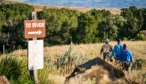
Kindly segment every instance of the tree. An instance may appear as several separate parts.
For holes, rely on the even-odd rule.
[[[50,45],[54,44],[52,45],[57,44],[69,44],[74,38],[74,32],[75,32],[78,25],[77,18],[78,20],[78,16],[81,14],[77,11],[75,11],[67,9],[44,9],[44,10],[38,13],[39,18],[41,19],[45,19],[46,21],[46,26],[47,34],[45,40],[48,42],[45,44],[49,45],[52,44]]]
[[[1,51],[2,49],[2,45],[5,44],[7,48],[7,51],[9,48],[9,51],[16,49],[19,46],[25,47],[24,46],[25,41],[22,39],[24,39],[23,34],[23,28],[24,30],[23,24],[24,20],[26,20],[32,11],[33,9],[33,7],[26,4],[22,4],[16,3],[12,4],[8,4],[2,3],[4,4],[0,4],[0,16],[2,19],[2,21],[0,21],[1,22],[0,29],[1,34],[0,37],[2,37],[0,47],[1,45]]]
[[[121,35],[130,39],[132,39],[136,37],[137,33],[144,29],[143,27],[144,23],[145,18],[144,20],[145,13],[144,15],[144,9],[140,8],[139,10],[137,7],[133,6],[131,7],[122,9],[121,16],[123,16],[127,21],[127,22],[123,28],[120,30],[122,31],[124,35]]]
[[[80,43],[78,42],[87,43],[92,43],[94,41],[95,35],[96,30],[97,26],[95,18],[89,14],[82,14],[82,15],[78,17],[78,21],[79,25],[77,31],[76,38],[76,42],[77,42]]]

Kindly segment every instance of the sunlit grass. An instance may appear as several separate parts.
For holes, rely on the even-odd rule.
[[[93,44],[73,44],[72,47],[71,51],[69,51],[70,47],[70,45],[62,45],[47,47],[44,48],[44,69],[40,70],[38,70],[38,75],[40,84],[63,84],[65,79],[72,71],[75,66],[93,58],[98,57],[101,47],[104,43],[95,43]],[[22,68],[21,76],[20,77],[22,78],[18,78],[18,81],[12,80],[11,80],[13,84],[14,84],[17,82],[21,83],[22,82],[30,81],[30,83],[32,83],[29,78],[28,79],[29,75],[27,67],[27,50],[17,50],[13,52],[5,55],[1,55],[0,58],[1,59],[5,58],[6,57],[11,57],[17,59],[14,61],[22,62],[22,64],[20,65]],[[128,49],[132,51],[134,57],[134,61],[137,59],[142,59],[146,60],[146,41],[124,41],[121,43],[125,43],[128,45]],[[127,73],[126,74],[126,80],[131,83],[136,83],[138,82],[143,83],[146,79],[144,78],[146,73],[146,70],[142,69],[143,70],[138,70],[130,71]],[[117,43],[115,42],[111,42],[109,43],[113,46]],[[71,58],[72,59],[73,59],[71,63],[69,62]],[[139,77],[139,75],[143,76],[144,77]],[[64,59],[68,61],[64,62]],[[63,59],[60,58],[62,57]],[[136,81],[132,81],[133,80],[134,80]],[[1,66],[0,68],[2,68]],[[62,65],[59,65],[60,64]],[[57,67],[58,66],[60,67]],[[136,80],[135,79],[136,77]],[[24,81],[25,80],[27,81]]]

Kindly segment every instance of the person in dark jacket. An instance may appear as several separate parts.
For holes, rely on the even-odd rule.
[[[124,65],[123,68],[123,70],[124,68],[127,72],[128,70],[131,64],[132,66],[133,62],[133,56],[131,51],[127,49],[127,45],[125,44],[123,44],[123,49],[121,53],[123,65]]]

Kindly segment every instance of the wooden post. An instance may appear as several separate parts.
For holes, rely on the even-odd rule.
[[[38,77],[37,70],[34,65],[33,70],[31,70],[29,71],[31,79],[35,81],[33,82],[36,84],[38,84]],[[37,20],[37,16],[36,12],[32,12],[32,20]],[[33,38],[33,40],[37,40],[37,38]]]
[[[34,80],[35,84],[38,84],[38,80],[37,69],[34,68],[33,72],[34,78]]]
[[[5,55],[5,45],[3,45],[3,55]]]
[[[32,20],[37,20],[37,13],[36,12],[32,12]]]

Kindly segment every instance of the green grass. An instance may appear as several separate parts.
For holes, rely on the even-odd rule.
[[[8,57],[4,57],[6,58],[2,58],[0,62],[0,75],[4,75],[9,79],[13,78],[14,79],[18,79],[21,74],[21,68],[20,64],[21,64],[18,60],[17,62],[15,58]]]
[[[30,78],[28,74],[27,66],[27,62],[24,58],[23,60],[15,56],[15,57],[11,56],[7,56],[3,57],[5,56],[2,57],[1,55],[0,59],[1,57],[0,62],[0,75],[4,75],[5,76],[9,79],[11,84],[33,84],[33,82]]]

